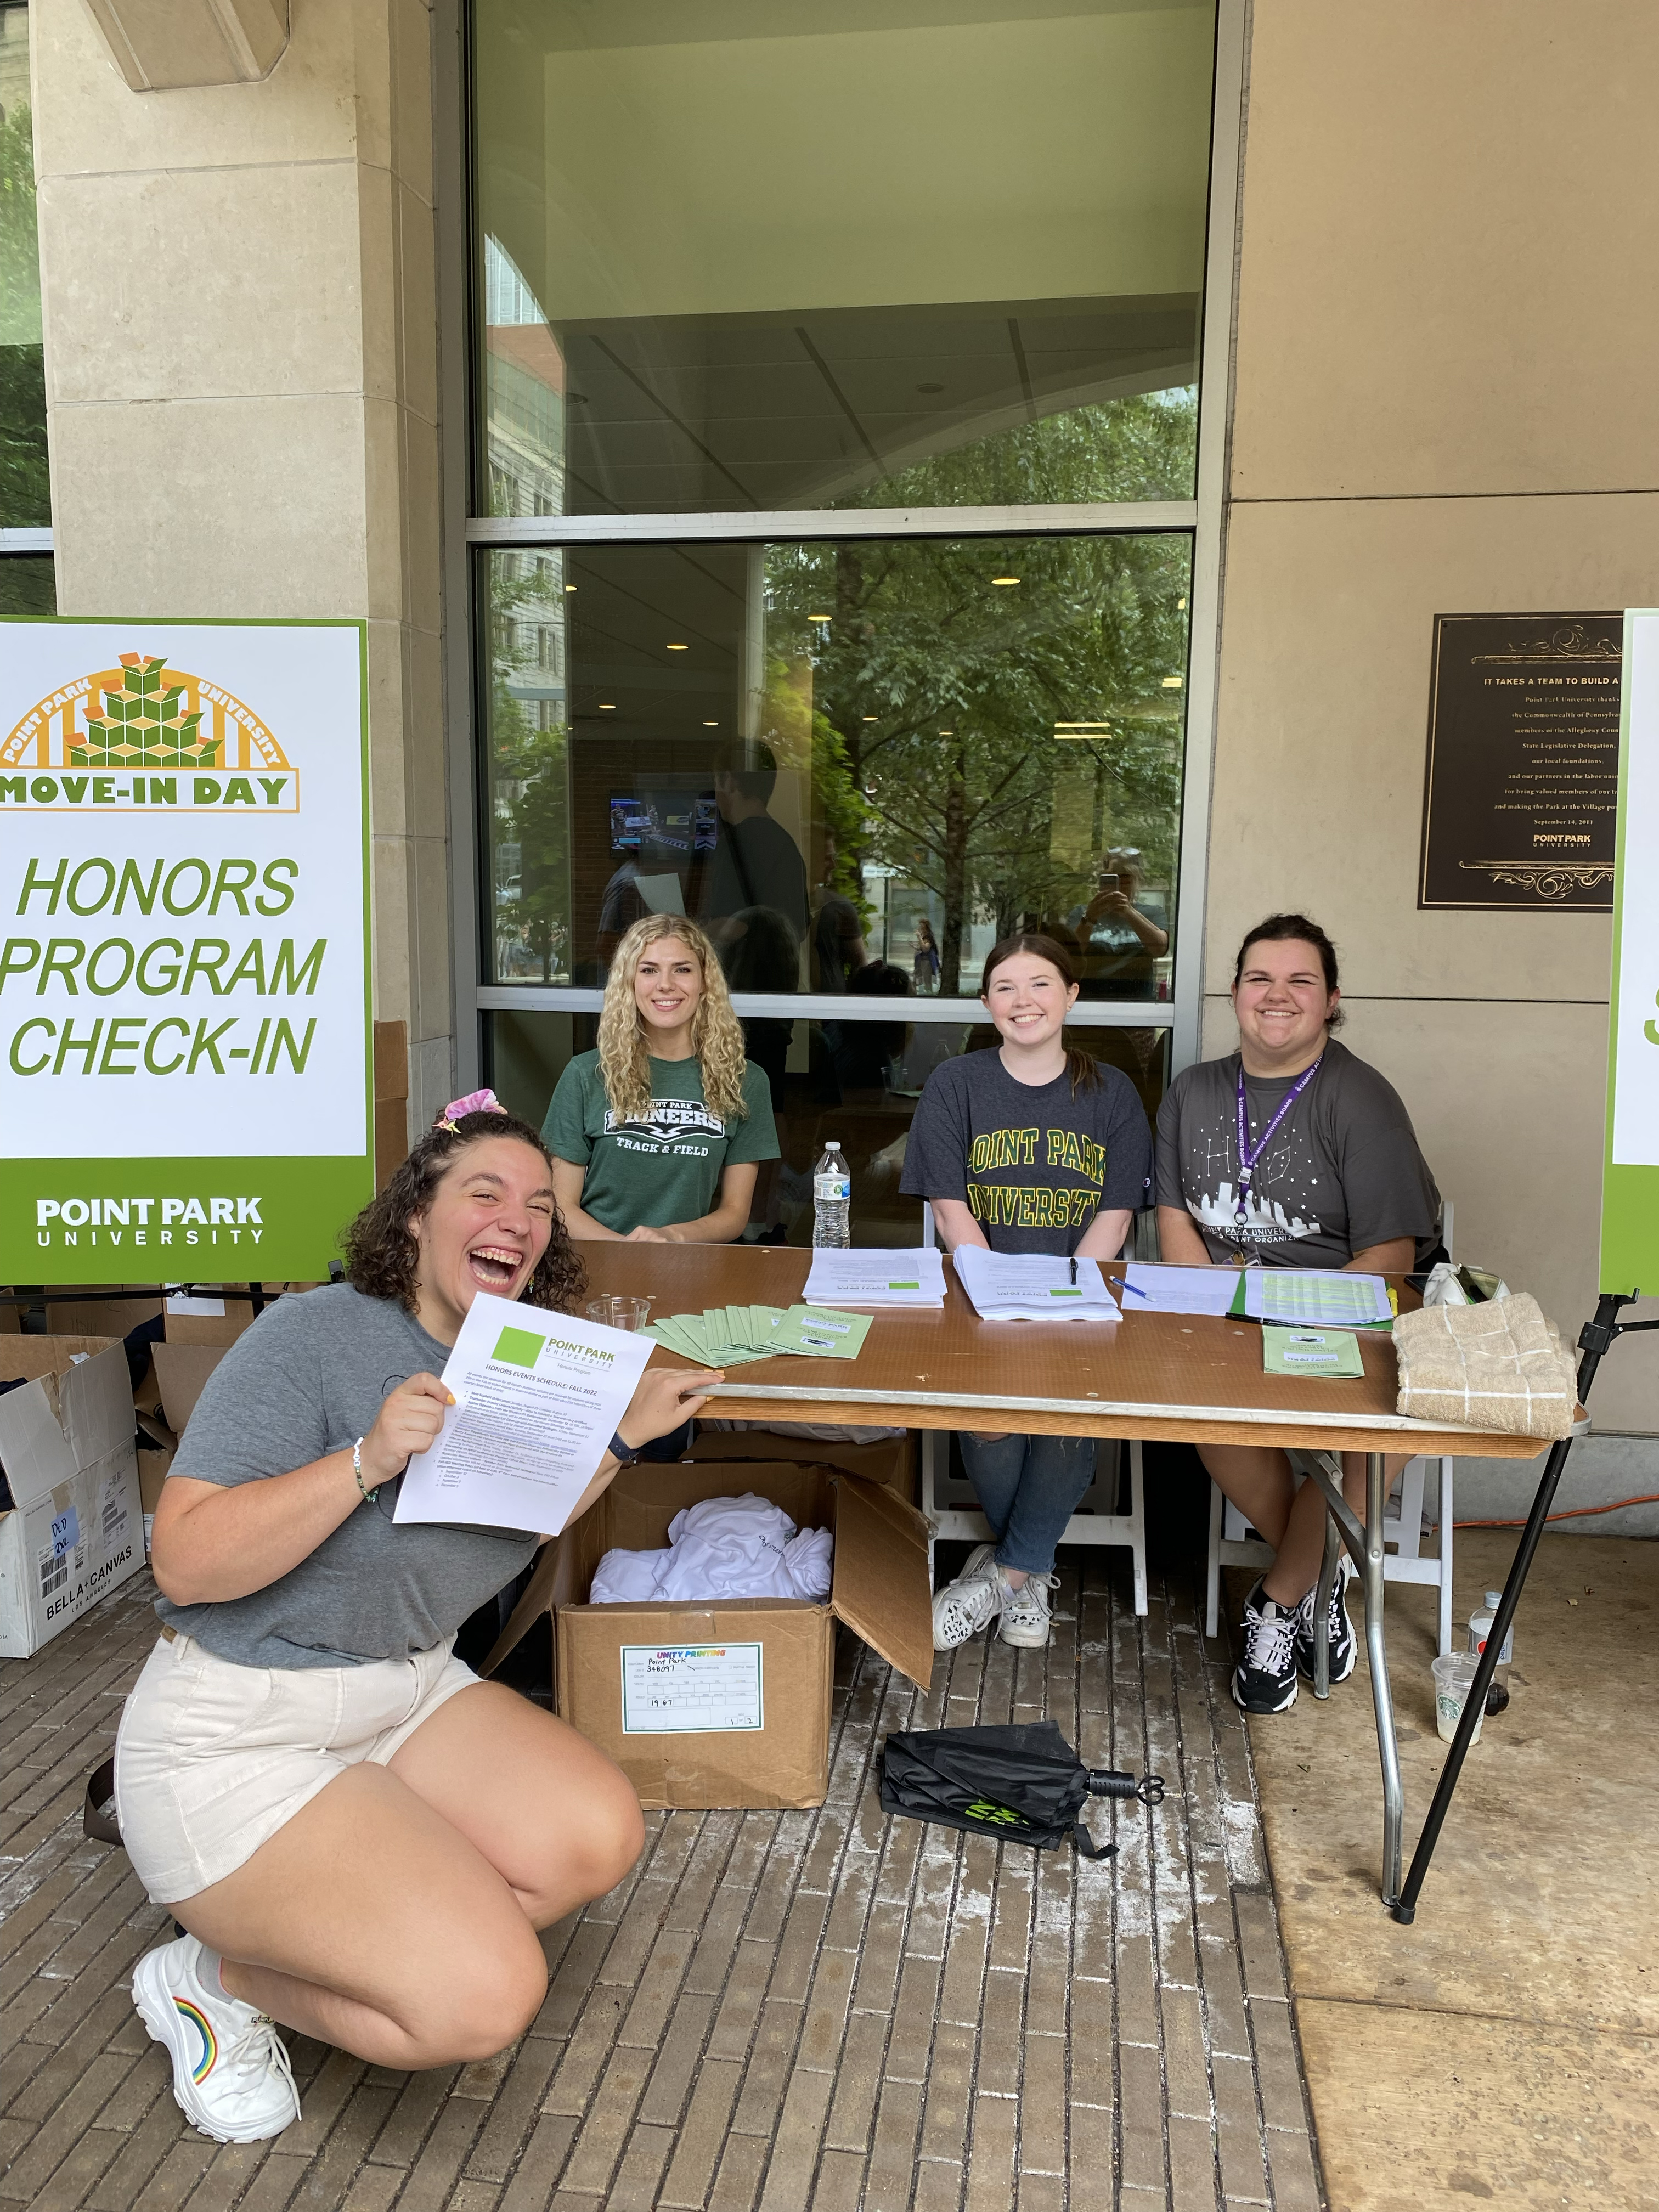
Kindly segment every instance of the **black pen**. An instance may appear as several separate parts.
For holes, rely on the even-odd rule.
[[[1073,1285],[1076,1285],[1078,1279],[1077,1261],[1074,1255],[1069,1259],[1070,1282]]]

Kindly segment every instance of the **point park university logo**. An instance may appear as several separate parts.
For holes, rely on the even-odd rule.
[[[254,713],[230,692],[203,678],[168,668],[165,658],[131,652],[119,655],[119,665],[82,676],[40,700],[19,720],[0,748],[0,811],[296,813],[299,777],[270,732]]]

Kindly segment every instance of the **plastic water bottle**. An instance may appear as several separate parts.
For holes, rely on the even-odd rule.
[[[1489,1590],[1485,1593],[1485,1606],[1471,1615],[1468,1624],[1468,1647],[1470,1653],[1478,1656],[1484,1650],[1502,1598],[1501,1591]],[[1513,1661],[1513,1629],[1512,1626],[1499,1652],[1498,1664],[1506,1665]]]
[[[850,1247],[850,1174],[838,1140],[830,1139],[815,1166],[813,1180],[814,1202],[813,1246],[844,1249]]]

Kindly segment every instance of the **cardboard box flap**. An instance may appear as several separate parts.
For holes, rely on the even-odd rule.
[[[166,1422],[176,1437],[181,1437],[210,1376],[223,1357],[225,1347],[166,1342],[155,1345],[152,1355]]]
[[[920,1514],[890,1491],[845,1475],[837,1479],[834,1578],[830,1605],[835,1614],[881,1656],[924,1690],[930,1686],[933,1650],[927,1525]]]
[[[15,1504],[24,1509],[48,1497],[55,1488],[72,1479],[76,1470],[73,1453],[58,1420],[46,1387],[37,1384],[0,1395],[0,1465],[4,1468]]]
[[[24,1378],[40,1386],[9,1392],[0,1399],[0,1456],[18,1502],[42,1495],[82,1468],[110,1456],[131,1443],[134,1421],[130,1379],[124,1347],[104,1338],[18,1336],[0,1346],[0,1379]]]

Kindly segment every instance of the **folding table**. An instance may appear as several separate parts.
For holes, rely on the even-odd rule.
[[[1024,1431],[1158,1441],[1276,1445],[1287,1450],[1324,1492],[1328,1514],[1321,1596],[1328,1598],[1342,1543],[1353,1557],[1361,1586],[1384,1799],[1382,1893],[1387,1906],[1400,1898],[1404,1803],[1384,1641],[1383,1521],[1388,1452],[1532,1459],[1542,1449],[1537,1440],[1469,1428],[1431,1426],[1396,1414],[1395,1356],[1387,1334],[1360,1333],[1364,1377],[1341,1382],[1263,1373],[1260,1327],[1245,1320],[1130,1312],[1116,1323],[983,1322],[974,1311],[945,1261],[946,1302],[939,1310],[878,1310],[856,1362],[782,1356],[739,1367],[714,1393],[720,1417],[949,1429],[994,1426]],[[593,1291],[649,1295],[660,1315],[752,1302],[786,1306],[799,1299],[812,1255],[804,1248],[607,1243],[580,1245]],[[1342,1495],[1340,1452],[1366,1454],[1367,1495],[1364,1523]],[[1322,1601],[1315,1695],[1329,1692]],[[1402,1305],[1416,1295],[1395,1279]],[[686,1365],[664,1348],[657,1357]]]

